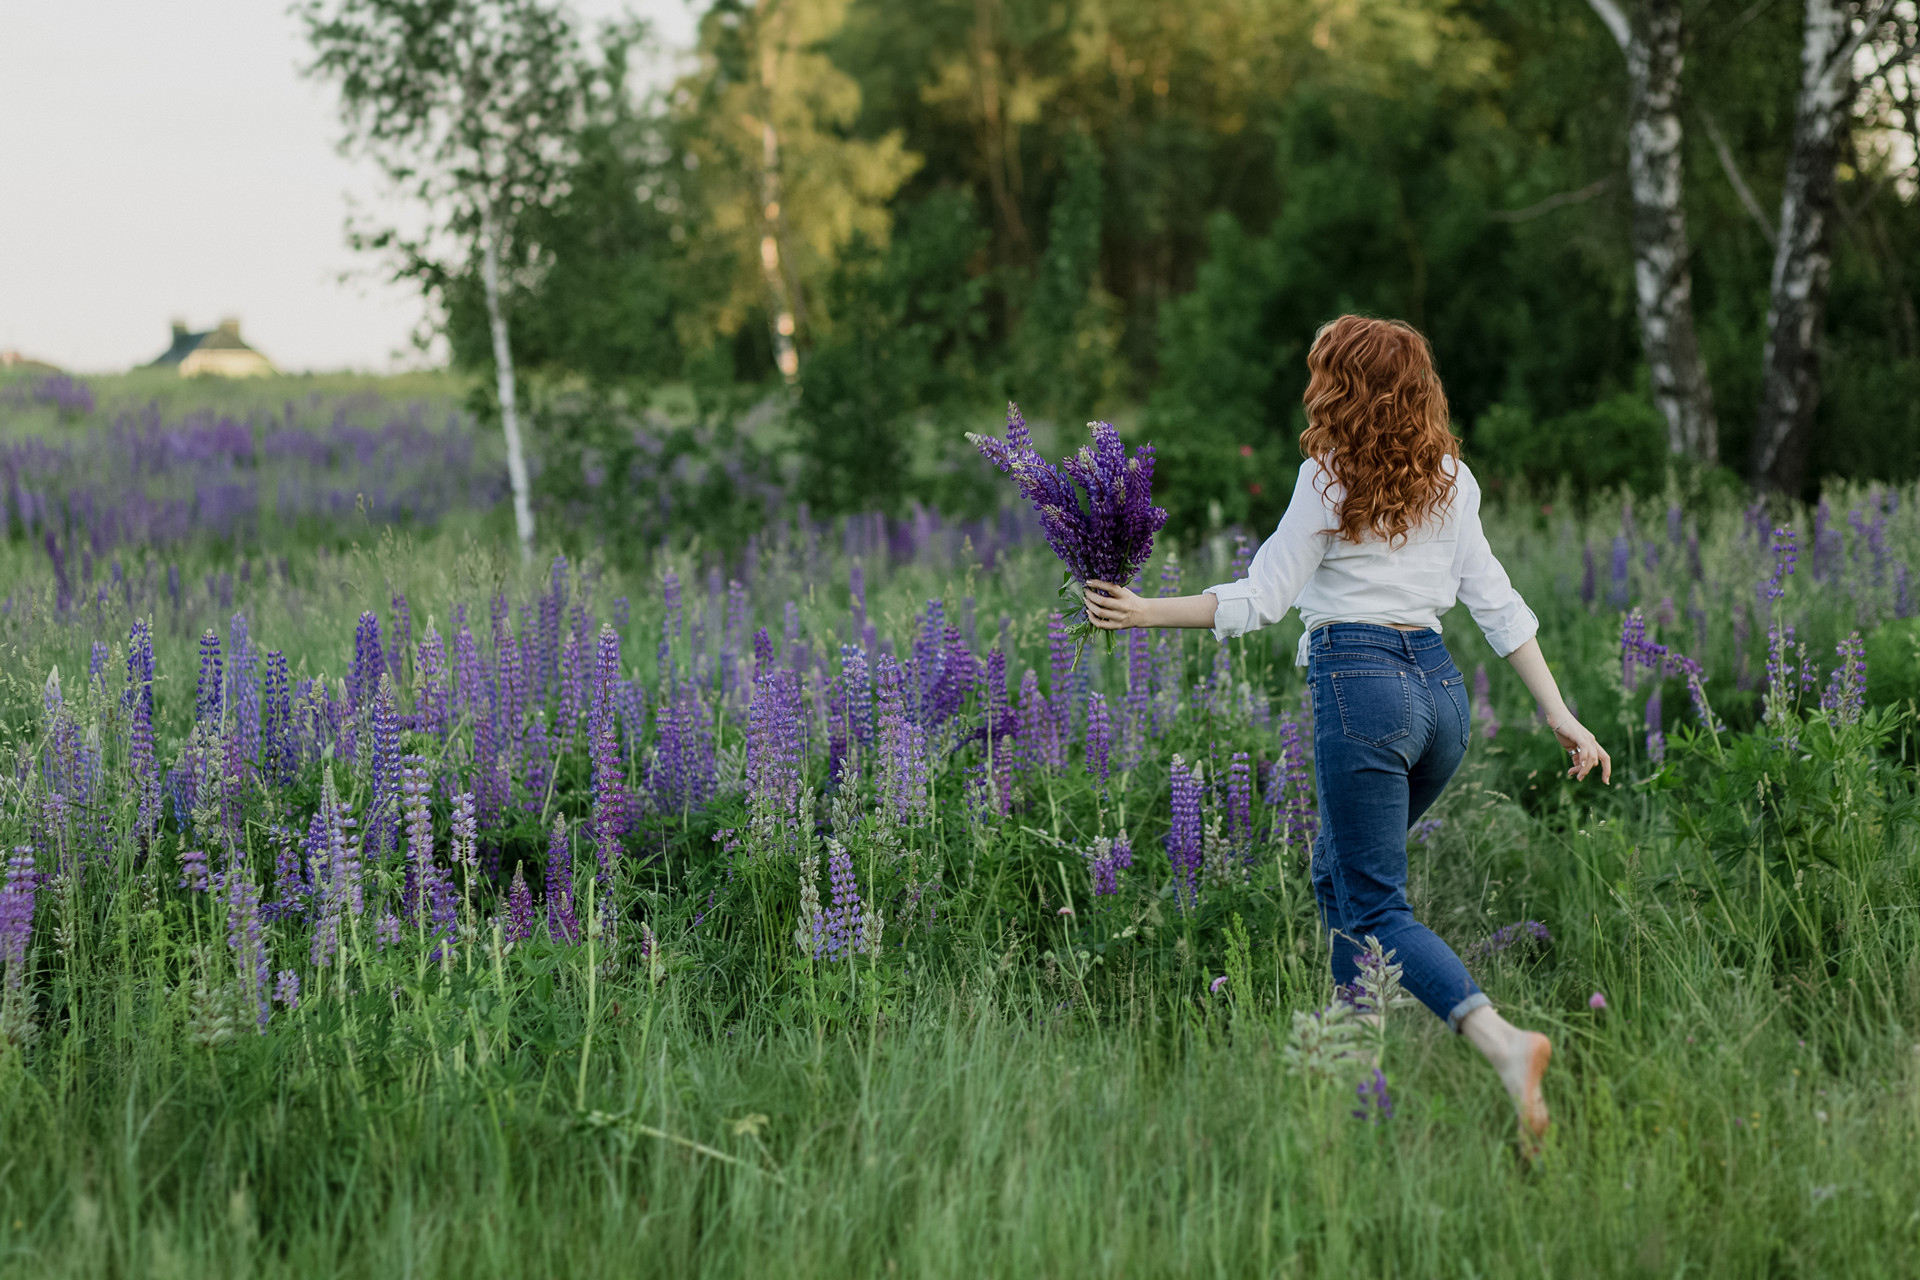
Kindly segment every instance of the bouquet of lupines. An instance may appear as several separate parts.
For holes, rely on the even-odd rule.
[[[1029,431],[1016,404],[1009,403],[1006,440],[971,432],[966,438],[1015,482],[1036,511],[1046,539],[1066,568],[1060,594],[1070,601],[1068,634],[1082,647],[1094,630],[1083,606],[1087,580],[1129,584],[1151,557],[1154,535],[1167,523],[1168,511],[1150,503],[1154,453],[1151,445],[1138,446],[1129,458],[1117,430],[1108,422],[1089,423],[1093,439],[1055,467],[1034,449]]]

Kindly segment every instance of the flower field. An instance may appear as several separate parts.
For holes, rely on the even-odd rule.
[[[1457,609],[1446,636],[1474,683],[1474,744],[1455,786],[1409,837],[1416,903],[1514,1020],[1555,1036],[1554,1129],[1538,1161],[1516,1160],[1507,1100],[1470,1054],[1418,1008],[1393,1013],[1377,1037],[1347,1014],[1395,1004],[1389,956],[1354,998],[1330,992],[1311,911],[1312,727],[1288,625],[1222,646],[1203,633],[1132,633],[1078,652],[1055,608],[1059,567],[1027,521],[786,517],[725,559],[683,546],[636,570],[558,554],[528,568],[475,521],[435,523],[499,499],[466,428],[396,413],[369,453],[316,405],[313,416],[135,424],[83,447],[56,429],[6,435],[4,800],[0,821],[0,1275],[490,1275],[1905,1274],[1920,1243],[1920,840],[1914,733],[1920,647],[1909,567],[1920,562],[1920,492],[1836,491],[1812,511],[1650,495],[1576,514],[1517,497],[1488,519],[1495,546],[1535,610],[1560,683],[1618,761],[1613,788],[1570,784],[1520,685]],[[1146,589],[1189,592],[1234,575],[1251,548],[1226,535],[1152,561]],[[269,526],[307,520],[310,549]]]

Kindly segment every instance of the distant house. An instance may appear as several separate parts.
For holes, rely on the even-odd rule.
[[[208,375],[226,377],[242,377],[270,375],[279,372],[266,357],[246,344],[241,338],[238,318],[225,318],[212,331],[190,332],[183,320],[172,321],[172,343],[168,350],[151,363],[150,367],[177,366],[181,376]]]
[[[59,372],[58,367],[50,363],[31,358],[13,350],[0,351],[0,369],[16,369],[34,372],[53,373]]]

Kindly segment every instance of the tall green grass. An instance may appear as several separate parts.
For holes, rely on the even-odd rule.
[[[964,823],[953,791],[923,846],[947,873],[941,918],[846,966],[806,965],[791,946],[791,870],[724,866],[708,836],[741,820],[737,801],[669,835],[669,856],[619,890],[658,934],[660,949],[479,944],[445,965],[358,934],[349,989],[310,990],[260,1037],[206,983],[224,957],[224,920],[170,882],[171,865],[105,859],[42,894],[33,1041],[0,1048],[0,1276],[1170,1275],[1909,1275],[1920,1249],[1920,870],[1909,713],[1889,703],[1855,726],[1810,715],[1790,752],[1738,711],[1731,617],[1768,561],[1733,510],[1697,511],[1706,575],[1696,587],[1675,548],[1649,570],[1641,547],[1664,536],[1652,518],[1636,533],[1630,594],[1650,612],[1677,590],[1677,619],[1655,633],[1691,652],[1690,592],[1708,612],[1710,691],[1734,726],[1718,737],[1692,732],[1684,692],[1670,688],[1666,766],[1647,759],[1640,705],[1621,685],[1605,555],[1618,511],[1583,526],[1512,512],[1495,542],[1543,620],[1547,654],[1620,763],[1613,789],[1556,780],[1560,754],[1459,610],[1446,634],[1466,670],[1487,661],[1501,733],[1481,738],[1411,857],[1416,908],[1463,952],[1512,920],[1544,920],[1554,940],[1472,963],[1508,1017],[1554,1036],[1553,1129],[1537,1160],[1519,1157],[1508,1100],[1474,1053],[1421,1010],[1393,1015],[1382,1057],[1397,1109],[1386,1123],[1357,1121],[1350,1087],[1291,1074],[1282,1055],[1293,1013],[1327,1000],[1300,851],[1268,849],[1248,884],[1211,891],[1200,913],[1180,914],[1155,871],[1167,784],[1158,759],[1121,787],[1142,870],[1131,892],[1102,907],[1048,836],[1090,832],[1097,802],[1076,763],[1009,824]],[[308,674],[343,670],[356,614],[406,590],[416,624],[534,582],[497,543],[452,532],[415,541],[370,531],[344,552],[301,557],[239,591],[257,643],[286,649]],[[986,571],[959,553],[873,574],[872,613],[897,638],[927,597],[970,598],[983,649],[1004,615],[1016,665],[1042,663],[1052,561],[1019,552]],[[83,693],[89,645],[124,636],[121,617],[55,616],[30,548],[10,547],[8,748],[33,751],[46,672],[108,717],[118,684]],[[755,596],[764,616],[793,596],[806,634],[825,643],[845,625],[845,564],[769,552]],[[1861,624],[1899,632],[1863,559],[1828,584],[1795,577],[1787,605],[1817,647]],[[168,739],[183,735],[194,636],[228,612],[204,586],[158,611]],[[660,612],[650,577],[600,571],[596,602],[629,595],[628,663],[649,680]],[[1289,627],[1235,646],[1236,674],[1297,708]],[[1244,717],[1187,722],[1167,747],[1273,749]],[[0,825],[9,845],[33,838],[27,792],[13,786]],[[1236,923],[1250,938],[1243,978],[1214,993]],[[1601,547],[1599,599],[1579,599],[1580,548]],[[1190,676],[1211,670],[1212,641],[1186,636]],[[1909,498],[1892,533],[1901,555],[1916,544]],[[1118,673],[1097,646],[1088,656],[1096,689]]]

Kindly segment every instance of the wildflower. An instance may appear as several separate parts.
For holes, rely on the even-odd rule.
[[[1070,906],[1062,905],[1057,911],[1057,915],[1063,917],[1071,917],[1075,915],[1074,909]]]
[[[363,610],[356,625],[355,648],[347,683],[348,705],[350,710],[357,711],[371,704],[376,695],[381,677],[387,673],[382,649],[379,623],[376,613]]]
[[[0,891],[0,964],[5,970],[5,993],[16,993],[24,983],[27,954],[31,938],[38,880],[32,849],[27,846],[16,846],[7,862],[7,877]]]
[[[1627,536],[1617,534],[1613,543],[1611,569],[1611,587],[1609,595],[1609,604],[1616,608],[1625,609],[1629,602],[1630,545]]]
[[[1593,991],[1588,1000],[1589,1008],[1595,1010],[1605,1010],[1609,1007],[1605,995],[1599,991]]]
[[[1087,721],[1086,771],[1098,781],[1100,789],[1104,793],[1110,772],[1110,755],[1112,743],[1112,730],[1107,700],[1104,694],[1096,692],[1089,697]]]
[[[298,974],[290,969],[283,969],[277,973],[273,996],[274,1002],[280,1004],[290,1012],[296,1010],[299,1004],[300,982]]]
[[[1384,1074],[1379,1068],[1375,1067],[1369,1076],[1358,1083],[1355,1090],[1359,1105],[1351,1114],[1357,1119],[1370,1123],[1378,1123],[1393,1119],[1393,1105]]]
[[[1409,841],[1424,846],[1430,846],[1444,826],[1444,819],[1436,818],[1424,818],[1415,824],[1409,831]]]
[[[1484,959],[1504,952],[1516,945],[1531,940],[1541,943],[1552,942],[1552,936],[1548,928],[1541,921],[1527,920],[1503,926],[1467,952],[1466,958],[1471,960]]]
[[[1858,631],[1854,631],[1836,647],[1836,652],[1842,663],[1832,672],[1828,686],[1821,699],[1821,708],[1841,723],[1850,724],[1859,722],[1864,709],[1866,679],[1863,642]]]
[[[1253,848],[1253,827],[1252,806],[1253,790],[1250,758],[1247,752],[1234,752],[1230,758],[1225,793],[1228,836],[1231,845],[1245,858],[1251,856]]]
[[[1209,985],[1210,994],[1217,996],[1228,986],[1229,976],[1224,974],[1213,979]]]
[[[224,886],[228,902],[228,946],[235,954],[240,990],[255,1012],[258,1029],[263,1035],[272,1009],[268,987],[270,969],[260,911],[260,890],[243,871],[228,875]]]
[[[1784,525],[1774,528],[1772,548],[1775,559],[1774,571],[1764,588],[1764,598],[1769,601],[1777,601],[1785,597],[1785,579],[1794,572],[1798,557],[1794,534],[1791,526]]]
[[[1666,750],[1666,739],[1663,730],[1661,696],[1657,686],[1649,695],[1644,714],[1646,733],[1645,744],[1650,761],[1657,766],[1663,762]]]
[[[1181,755],[1176,753],[1170,763],[1172,823],[1165,842],[1176,885],[1176,896],[1182,905],[1190,909],[1197,899],[1198,877],[1204,858],[1204,835],[1201,816],[1202,768],[1197,764],[1189,768]]]
[[[524,864],[516,864],[508,901],[508,912],[503,932],[504,942],[516,943],[532,937],[535,926],[534,904],[524,875]]]
[[[1139,446],[1129,459],[1117,431],[1108,422],[1089,423],[1094,440],[1054,468],[1033,449],[1030,435],[1016,405],[1009,404],[1006,440],[969,432],[968,440],[1013,480],[1035,508],[1046,540],[1067,568],[1069,580],[1062,592],[1075,602],[1068,615],[1072,634],[1082,639],[1092,632],[1081,602],[1088,579],[1129,583],[1151,555],[1153,536],[1164,526],[1169,513],[1150,504],[1154,454],[1152,445]],[[1075,482],[1086,491],[1084,506]]]
[[[549,934],[555,942],[572,943],[580,939],[580,929],[575,913],[571,854],[567,838],[565,817],[557,815],[551,831],[544,883]]]

